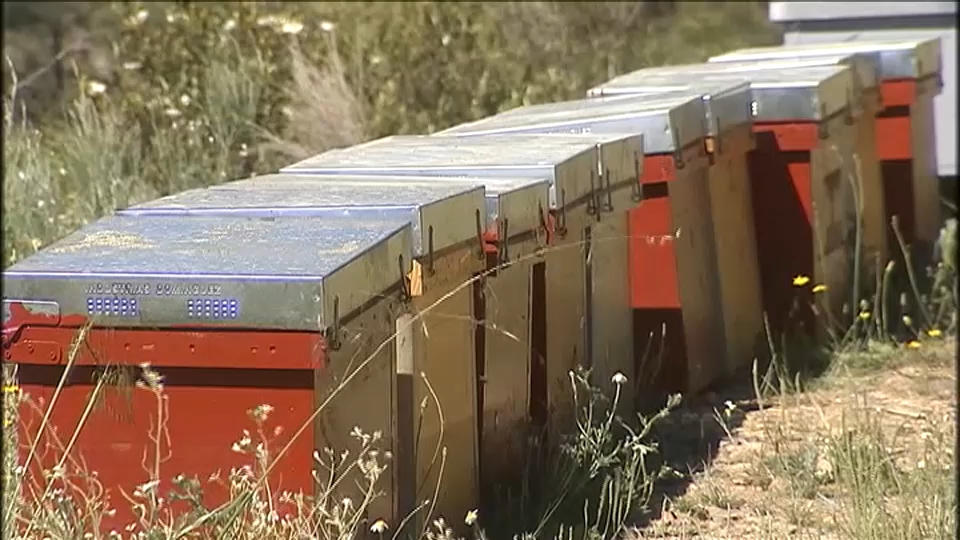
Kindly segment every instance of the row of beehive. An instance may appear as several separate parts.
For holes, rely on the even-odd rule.
[[[382,433],[393,458],[370,516],[396,520],[428,499],[437,498],[435,510],[452,518],[476,505],[480,483],[510,473],[531,430],[564,423],[572,412],[568,372],[580,364],[592,369],[595,384],[613,391],[618,372],[621,412],[668,392],[696,393],[750,363],[765,347],[763,311],[776,332],[786,330],[796,304],[792,276],[804,275],[827,287],[822,308],[835,315],[848,300],[856,259],[869,271],[891,251],[890,217],[897,214],[908,243],[933,242],[939,225],[932,141],[932,99],[939,90],[939,43],[926,41],[784,47],[731,53],[704,64],[644,69],[609,81],[578,101],[523,107],[430,136],[396,136],[322,154],[269,175],[182,193],[117,212],[12,267],[4,273],[4,361],[17,362],[25,391],[51,402],[76,330],[95,318],[67,385],[57,395],[51,423],[68,439],[103,364],[150,364],[166,376],[170,452],[162,480],[180,473],[205,475],[244,462],[229,449],[248,424],[242,412],[264,402],[275,408],[269,422],[285,427],[272,447],[291,446],[274,471],[275,488],[311,491],[314,447],[348,447],[353,426]],[[131,487],[150,479],[141,465],[155,408],[148,393],[135,391],[127,400],[103,396],[111,411],[90,416],[76,446],[122,507],[115,486]],[[294,441],[290,438],[322,403],[312,429]],[[349,377],[351,382],[333,398],[330,392]]]

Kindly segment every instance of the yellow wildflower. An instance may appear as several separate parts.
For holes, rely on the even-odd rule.
[[[859,314],[859,318],[862,320],[868,320],[871,316],[871,312],[867,311],[861,311]]]
[[[927,331],[928,336],[933,337],[940,337],[943,335],[942,334],[941,330],[935,328]]]
[[[812,288],[812,292],[814,293],[818,293],[823,292],[827,290],[827,286],[823,284],[817,284]]]
[[[810,278],[806,276],[802,275],[798,275],[794,277],[792,282],[793,286],[800,287],[804,286],[810,282]]]
[[[467,526],[473,526],[476,522],[478,518],[478,511],[474,509],[467,512],[466,516],[464,521]]]
[[[4,385],[3,389],[3,393],[8,394],[18,393],[20,391],[20,387],[16,385]]]
[[[918,341],[914,340],[907,343],[906,342],[906,347],[913,349],[917,349],[921,347],[921,345]]]

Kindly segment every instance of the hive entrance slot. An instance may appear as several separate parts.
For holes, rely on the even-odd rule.
[[[584,321],[582,322],[584,330],[584,360],[583,365],[588,369],[593,367],[593,360],[592,356],[593,346],[593,332],[592,321],[594,320],[593,297],[593,257],[592,230],[590,227],[586,227],[583,234],[584,252],[584,288],[585,294],[584,303]]]
[[[486,375],[486,301],[484,291],[486,283],[483,274],[476,274],[472,283],[473,302],[474,338],[475,378],[476,382],[475,397],[475,417],[477,444],[477,448],[483,448],[484,418]],[[478,463],[478,477],[482,477],[480,470],[482,466]]]
[[[545,263],[541,262],[533,265],[531,269],[531,282],[529,302],[530,318],[530,344],[529,415],[534,427],[539,428],[543,427],[547,421],[548,408],[547,401],[547,363],[546,284]]]

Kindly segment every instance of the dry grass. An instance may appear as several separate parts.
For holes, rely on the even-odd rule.
[[[325,63],[321,67],[311,63],[297,45],[291,47],[292,65],[292,83],[288,89],[290,103],[286,109],[288,119],[287,134],[283,137],[265,133],[267,140],[262,146],[263,150],[277,154],[288,162],[296,162],[326,150],[354,145],[366,140],[362,106],[345,77],[345,70],[333,39],[328,39],[329,52]]]
[[[787,538],[828,538],[858,540],[952,539],[955,528],[956,501],[954,492],[956,420],[954,388],[956,383],[955,340],[929,340],[919,349],[891,349],[886,351],[885,370],[844,370],[841,365],[855,355],[837,361],[839,366],[809,391],[778,396],[765,401],[761,409],[750,412],[732,408],[719,416],[704,412],[703,419],[733,433],[722,441],[713,460],[702,471],[693,474],[687,490],[665,501],[661,517],[632,535],[636,538],[772,539]]]

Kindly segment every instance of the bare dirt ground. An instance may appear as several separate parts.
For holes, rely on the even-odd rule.
[[[682,412],[675,421],[689,429],[670,429],[661,446],[668,462],[682,474],[655,503],[654,519],[632,531],[627,537],[670,539],[778,539],[783,538],[890,539],[953,538],[955,533],[956,341],[927,341],[917,349],[884,350],[841,357],[830,371],[800,392],[790,392],[766,399],[746,398],[747,388],[713,398],[711,403]]]

